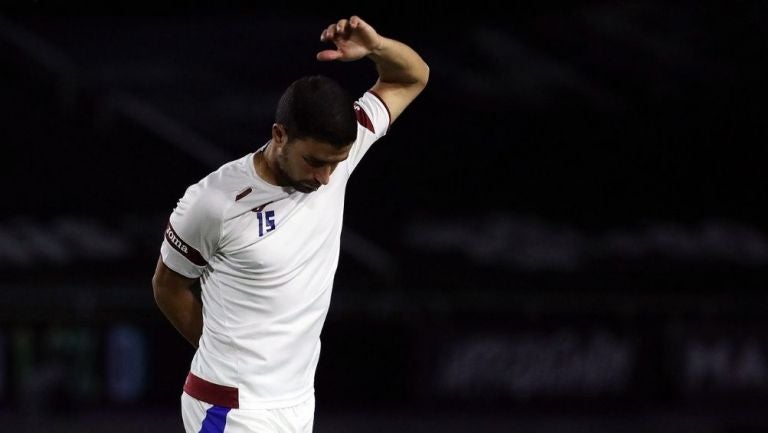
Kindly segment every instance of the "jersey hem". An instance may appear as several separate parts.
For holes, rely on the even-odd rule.
[[[288,398],[276,400],[264,400],[245,397],[241,396],[239,409],[244,410],[279,409],[283,409],[299,405],[303,403],[307,400],[314,397],[314,387],[313,387],[295,396]]]

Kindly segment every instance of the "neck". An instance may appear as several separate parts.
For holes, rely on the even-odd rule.
[[[272,146],[272,141],[270,141],[262,152],[259,152],[255,155],[254,162],[257,174],[264,180],[273,185],[281,186],[282,185],[279,167],[277,161],[277,156],[275,146]]]

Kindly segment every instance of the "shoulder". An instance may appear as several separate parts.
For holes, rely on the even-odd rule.
[[[354,107],[357,118],[358,124],[369,132],[378,135],[384,135],[387,131],[391,122],[391,115],[387,106],[381,98],[374,91],[370,90],[366,92],[355,102]]]
[[[227,209],[233,205],[238,197],[249,183],[248,173],[245,166],[247,156],[225,164],[188,188],[178,206],[182,212],[186,206],[204,219],[221,219]]]

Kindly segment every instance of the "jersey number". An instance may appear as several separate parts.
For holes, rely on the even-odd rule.
[[[267,211],[265,212],[257,212],[257,216],[259,224],[259,237],[263,236],[265,232],[270,232],[276,228],[276,224],[274,219],[275,215],[274,211]]]

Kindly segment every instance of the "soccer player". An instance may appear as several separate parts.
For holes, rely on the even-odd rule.
[[[319,76],[303,77],[290,85],[278,103],[270,140],[258,150],[223,166],[188,188],[171,215],[152,282],[157,305],[177,329],[197,349],[180,398],[186,433],[311,432],[314,418],[314,377],[320,351],[320,334],[329,306],[333,280],[339,256],[345,189],[348,179],[364,154],[426,86],[430,68],[414,50],[402,43],[383,36],[357,16],[330,24],[321,34],[321,40],[335,45],[316,54],[319,61],[352,61],[367,57],[375,63],[379,76],[373,87],[354,102],[333,80]],[[200,281],[202,305],[189,288]]]

